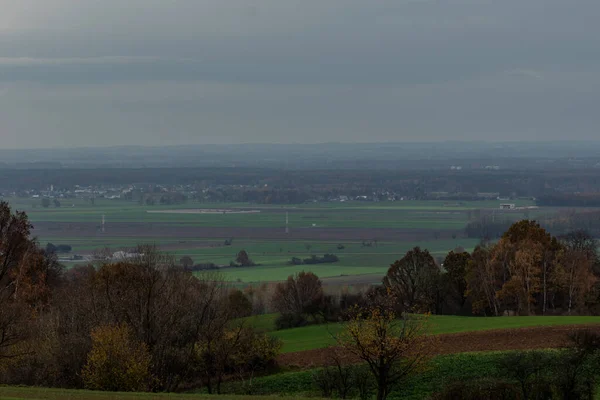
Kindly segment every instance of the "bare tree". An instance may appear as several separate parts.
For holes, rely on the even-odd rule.
[[[476,246],[476,248],[472,254],[472,258],[468,264],[466,272],[467,290],[467,296],[470,297],[473,304],[473,311],[476,313],[481,313],[485,314],[489,311],[497,316],[500,315],[500,305],[496,293],[501,287],[501,279],[498,275],[498,272],[494,264],[491,260],[491,248],[485,245]]]
[[[431,338],[427,333],[426,320],[404,314],[399,318],[393,310],[393,304],[384,304],[372,305],[367,308],[355,308],[351,314],[349,320],[341,334],[337,336],[337,343],[346,350],[366,363],[376,382],[377,388],[377,400],[385,400],[389,394],[392,386],[398,384],[424,367],[434,347]]]
[[[597,280],[593,272],[594,260],[590,257],[590,253],[584,249],[575,247],[567,250],[561,255],[560,262],[554,273],[553,279],[556,284],[564,290],[567,300],[567,310],[570,315],[574,306],[582,305],[583,301],[583,296],[592,289]]]

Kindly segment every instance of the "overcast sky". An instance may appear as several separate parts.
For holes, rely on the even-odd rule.
[[[273,142],[284,143],[464,140],[588,140],[600,138],[600,0],[125,0],[0,0],[0,146],[4,148],[93,146],[97,145]]]

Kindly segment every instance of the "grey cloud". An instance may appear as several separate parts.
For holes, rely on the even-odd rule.
[[[144,140],[148,144],[200,142],[272,141],[399,140],[433,140],[445,138],[514,139],[560,138],[566,129],[579,138],[590,138],[599,119],[592,106],[600,99],[598,39],[600,32],[595,16],[600,14],[600,2],[584,0],[569,2],[562,0],[285,0],[76,0],[0,0],[0,79],[0,132],[13,146],[129,143]]]

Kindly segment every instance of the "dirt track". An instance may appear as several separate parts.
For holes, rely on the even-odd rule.
[[[577,330],[590,329],[600,333],[600,324],[589,325],[538,327],[514,329],[494,330],[437,335],[436,338],[437,342],[432,354],[437,355],[467,352],[513,350],[544,349],[565,347],[567,343],[567,335]],[[301,367],[305,368],[329,365],[331,363],[330,351],[323,349],[316,349],[307,351],[281,354],[278,359],[280,365]],[[348,361],[358,361],[355,357],[347,356]]]

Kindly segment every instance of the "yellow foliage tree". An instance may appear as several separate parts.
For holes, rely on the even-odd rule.
[[[424,369],[434,347],[434,340],[427,332],[427,316],[419,316],[404,314],[399,318],[394,312],[392,307],[377,305],[366,308],[356,308],[351,314],[350,319],[345,328],[337,337],[338,344],[350,353],[367,363],[369,369],[377,384],[377,400],[384,400],[388,396],[393,385],[396,385],[409,376]]]
[[[111,325],[97,327],[91,332],[92,348],[87,358],[87,362],[82,371],[82,375],[86,388],[94,390],[115,391],[148,391],[152,378],[150,370],[151,366],[151,356],[145,344],[134,338],[131,329],[125,324]]]

